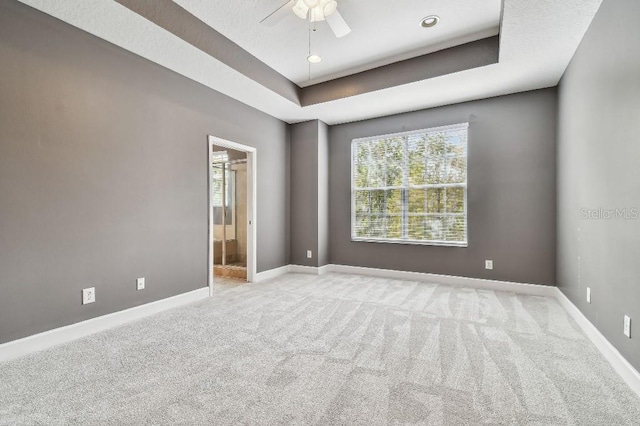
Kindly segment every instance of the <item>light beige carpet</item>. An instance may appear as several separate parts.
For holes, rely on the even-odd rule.
[[[217,288],[216,297],[17,360],[0,364],[0,425],[57,424],[101,425],[186,424],[324,424],[331,425],[424,424],[469,425],[487,424],[540,425],[640,425],[640,399],[626,386],[554,299],[405,281],[336,274],[317,276],[290,274],[270,282]]]

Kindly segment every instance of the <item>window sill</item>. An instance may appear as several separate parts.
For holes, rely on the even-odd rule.
[[[384,243],[392,244],[411,245],[435,246],[444,247],[455,247],[464,248],[468,247],[468,242],[459,242],[437,241],[403,240],[405,239],[385,239],[369,238],[365,238],[351,237],[351,242]]]

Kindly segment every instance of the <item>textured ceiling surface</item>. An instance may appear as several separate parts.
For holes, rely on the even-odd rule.
[[[244,103],[290,123],[318,119],[330,124],[336,124],[518,92],[556,86],[600,5],[601,0],[504,0],[499,63],[469,70],[305,107],[286,99],[112,0],[56,0],[19,0],[62,20]],[[357,5],[365,0],[344,0]],[[245,0],[251,3],[258,4],[258,0]]]
[[[338,10],[352,29],[351,33],[341,39],[336,38],[326,22],[316,23],[316,31],[309,31],[310,23],[297,17],[291,10],[292,2],[263,24],[258,22],[287,0],[214,1],[208,0],[173,0],[178,4],[227,37],[290,80],[303,87],[312,84],[428,53],[432,51],[491,36],[498,34],[502,0],[394,0],[338,0]],[[425,29],[418,25],[420,20],[428,15],[438,15],[442,20],[434,27]],[[322,63],[310,65],[306,59],[310,51],[323,57]]]

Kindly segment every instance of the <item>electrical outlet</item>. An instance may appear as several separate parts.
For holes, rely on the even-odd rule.
[[[90,287],[92,288],[86,288],[82,290],[82,305],[87,304],[96,302],[95,301],[95,287]]]
[[[629,316],[625,315],[624,318],[624,322],[623,331],[625,335],[629,338],[631,338],[631,319]]]
[[[587,296],[586,296],[588,304],[589,303],[591,303],[591,291],[590,287],[587,287]]]
[[[312,252],[311,250],[307,250],[307,258],[311,259],[312,257]]]
[[[145,289],[145,278],[143,277],[139,278],[138,278],[136,283],[137,289],[137,290],[141,290]]]
[[[485,269],[489,270],[493,270],[493,261],[491,260],[485,260]]]

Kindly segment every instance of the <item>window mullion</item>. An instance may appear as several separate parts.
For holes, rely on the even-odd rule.
[[[402,179],[401,210],[402,217],[401,218],[401,234],[403,239],[408,239],[408,205],[409,201],[408,192],[409,181],[408,176],[409,163],[408,154],[408,137],[404,136],[402,137],[403,151],[403,164]]]

